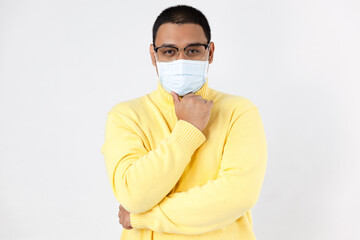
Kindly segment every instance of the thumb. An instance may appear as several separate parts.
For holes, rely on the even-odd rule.
[[[177,93],[176,93],[173,91],[171,91],[172,97],[173,95],[174,104],[178,104],[180,101],[179,97],[178,97]]]

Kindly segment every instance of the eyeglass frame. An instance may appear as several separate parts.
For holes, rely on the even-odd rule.
[[[187,56],[185,52],[185,49],[189,47],[194,46],[200,45],[205,47],[205,52],[208,48],[209,49],[210,42],[206,44],[198,43],[189,44],[189,45],[183,48],[179,48],[171,45],[165,46],[155,47],[155,44],[153,44],[154,52],[155,50],[156,54],[158,53],[158,49],[168,47],[175,48],[177,51],[177,57],[180,52],[180,50],[183,50],[184,51],[184,55]]]

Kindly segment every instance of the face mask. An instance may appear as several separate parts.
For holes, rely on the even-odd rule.
[[[200,61],[183,59],[173,61],[169,62],[157,62],[157,66],[159,75],[159,79],[161,84],[166,91],[170,93],[172,91],[176,92],[179,96],[183,96],[190,92],[194,93],[200,89],[206,81],[207,76],[208,64],[209,64],[208,60],[204,61]]]

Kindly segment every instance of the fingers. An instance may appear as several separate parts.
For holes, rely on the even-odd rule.
[[[180,101],[179,96],[177,95],[178,94],[172,91],[171,92],[171,93],[173,97],[174,104],[178,104]]]
[[[183,98],[185,97],[189,98],[188,97],[198,98],[196,99],[202,99],[202,102],[206,104],[213,105],[213,100],[211,100],[203,99],[201,95],[197,95],[192,92],[191,92],[187,93],[187,94],[183,96]],[[179,104],[181,101],[178,95],[178,94],[173,91],[171,91],[171,96],[172,94],[173,100],[175,105]]]
[[[213,107],[214,101],[212,100],[205,100],[205,98],[203,102],[205,106],[206,104],[207,106],[207,107],[211,109]]]
[[[120,204],[119,207],[119,211],[118,215],[119,219],[119,223],[122,224],[123,212],[123,208]]]
[[[118,215],[119,219],[119,223],[123,226],[123,228],[130,230],[133,229],[133,228],[130,223],[130,216],[128,211],[120,205],[119,206],[119,211]]]
[[[202,102],[206,104],[212,105],[214,102],[213,100],[202,99]],[[200,96],[200,98],[201,98],[201,97]]]

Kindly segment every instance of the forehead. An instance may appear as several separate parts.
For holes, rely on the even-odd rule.
[[[207,43],[206,37],[202,27],[198,24],[189,23],[183,24],[165,23],[160,26],[156,35],[155,46],[159,46],[163,44],[173,44],[180,47],[185,46],[191,43],[198,42],[203,43]]]

